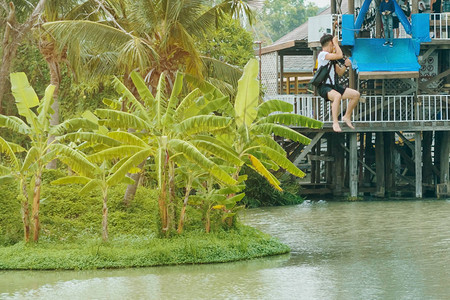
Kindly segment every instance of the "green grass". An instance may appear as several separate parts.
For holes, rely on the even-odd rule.
[[[131,267],[143,267],[167,265],[210,263],[226,262],[249,259],[266,256],[288,253],[291,249],[275,239],[251,227],[240,225],[235,229],[225,232],[219,232],[207,234],[203,232],[190,232],[186,234],[168,239],[150,238],[146,236],[116,236],[105,244],[99,239],[88,239],[71,242],[42,241],[36,244],[26,244],[21,242],[14,245],[0,248],[0,270],[33,270],[76,269],[116,268]]]
[[[157,195],[154,190],[143,187],[139,188],[134,200],[128,207],[123,204],[123,197],[126,186],[118,186],[111,189],[108,202],[109,212],[109,241],[104,243],[101,239],[102,201],[98,192],[81,197],[78,193],[80,186],[53,186],[47,183],[61,176],[59,171],[46,171],[44,178],[40,215],[41,223],[41,231],[39,243],[23,243],[23,229],[21,220],[20,205],[16,197],[18,188],[13,184],[0,186],[0,270],[25,269],[41,270],[56,269],[82,269],[140,267],[183,264],[227,262],[280,254],[290,252],[289,248],[275,239],[253,228],[239,224],[230,229],[224,228],[219,215],[211,224],[212,232],[208,234],[204,232],[204,224],[201,213],[193,207],[188,207],[184,233],[170,238],[158,238]]]

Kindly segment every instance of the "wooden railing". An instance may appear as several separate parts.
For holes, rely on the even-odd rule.
[[[353,112],[353,120],[355,123],[376,122],[401,122],[424,121],[450,121],[450,95],[421,95],[416,98],[415,96],[364,96],[362,100]],[[331,108],[331,103],[318,96],[308,95],[277,95],[268,97],[266,100],[273,99],[278,99],[293,104],[293,113],[313,118],[326,123],[332,123]],[[344,116],[348,100],[343,100],[340,109],[340,114]]]

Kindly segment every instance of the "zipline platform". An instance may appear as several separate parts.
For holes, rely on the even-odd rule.
[[[410,73],[418,78],[418,74],[421,67],[417,59],[415,46],[412,39],[394,39],[393,43],[393,47],[383,45],[385,41],[384,39],[369,38],[359,38],[355,40],[355,44],[353,48],[351,60],[352,60],[353,67],[358,73],[375,72],[385,72],[382,74],[386,74],[400,72],[415,72],[417,75]],[[409,73],[398,73],[403,75],[409,75]],[[390,74],[390,76],[394,76],[394,74]]]
[[[365,71],[367,72],[359,72],[358,76],[360,80],[379,79],[394,79],[413,78],[419,78],[419,72],[417,71],[381,71],[369,72]]]

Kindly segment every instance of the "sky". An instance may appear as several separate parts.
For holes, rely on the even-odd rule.
[[[329,6],[330,4],[330,0],[318,0],[314,1],[308,0],[304,2],[309,3],[314,3],[316,6],[321,7]]]

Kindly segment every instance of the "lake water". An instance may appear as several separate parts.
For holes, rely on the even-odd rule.
[[[450,201],[434,201],[315,202],[294,206],[246,210],[242,217],[245,222],[275,236],[292,248],[292,254],[233,263],[204,265],[163,267],[134,269],[82,271],[0,271],[0,299],[450,299]]]

